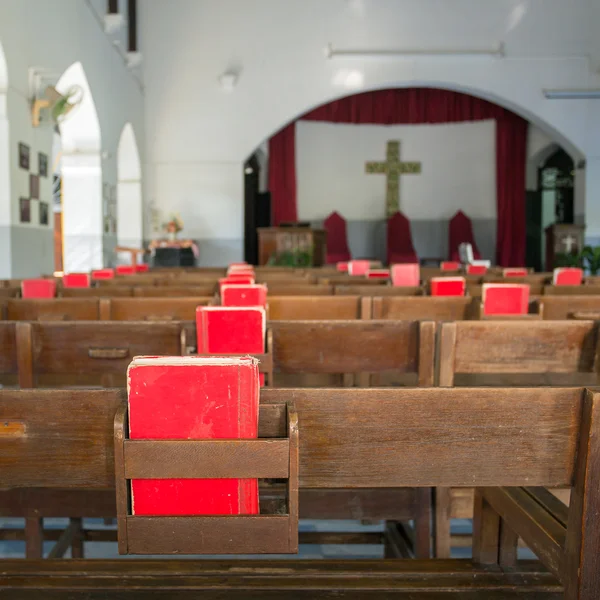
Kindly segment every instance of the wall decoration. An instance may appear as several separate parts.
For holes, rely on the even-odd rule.
[[[21,169],[29,170],[30,166],[30,150],[29,146],[21,142],[19,145],[19,165]]]
[[[27,223],[31,222],[31,202],[30,198],[20,198],[20,223]]]
[[[38,155],[38,173],[40,177],[48,177],[48,156],[45,154],[40,152]]]
[[[49,204],[46,202],[39,202],[39,221],[40,225],[49,225]]]
[[[40,195],[40,179],[39,175],[30,174],[30,199],[39,199]]]
[[[105,215],[104,218],[104,232],[105,234],[109,234],[110,232],[111,223],[110,222],[110,217]]]

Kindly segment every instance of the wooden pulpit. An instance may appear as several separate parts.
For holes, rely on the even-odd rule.
[[[583,251],[585,234],[585,226],[572,224],[562,224],[556,223],[549,226],[545,229],[546,237],[546,271],[552,271],[555,266],[556,256],[562,254],[577,254]]]
[[[269,228],[258,228],[259,250],[259,265],[266,265],[271,257],[287,252],[310,252],[312,257],[311,266],[323,266],[326,262],[327,240],[327,231],[320,229],[314,229],[307,227],[271,227]]]

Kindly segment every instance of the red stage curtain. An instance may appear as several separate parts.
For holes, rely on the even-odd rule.
[[[472,96],[446,90],[422,88],[384,90],[364,93],[344,98],[319,107],[300,118],[306,120],[362,124],[409,124],[472,121],[490,119],[496,119],[497,203],[497,264],[509,266],[523,266],[525,261],[525,167],[527,122],[514,113],[497,105]],[[269,171],[272,200],[273,223],[296,219],[295,126],[293,122],[273,136],[270,141]]]

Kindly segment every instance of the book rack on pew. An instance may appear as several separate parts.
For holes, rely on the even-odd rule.
[[[289,554],[298,552],[298,484],[299,447],[298,419],[293,403],[274,403],[259,406],[259,439],[203,440],[131,440],[127,438],[127,421],[126,408],[122,405],[116,413],[114,428],[115,470],[119,553],[124,554]],[[135,516],[131,514],[130,479],[169,479],[208,478],[213,479],[240,478],[287,479],[284,510],[271,501],[272,514],[254,515],[198,516]]]

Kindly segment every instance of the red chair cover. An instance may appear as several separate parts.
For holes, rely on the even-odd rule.
[[[409,220],[400,212],[396,212],[388,221],[387,226],[387,261],[389,265],[396,263],[418,263],[418,258],[413,245],[410,224]]]
[[[460,209],[449,222],[449,259],[452,261],[460,261],[459,254],[459,247],[461,243],[466,243],[471,244],[473,251],[473,256],[475,260],[481,260],[481,255],[476,244],[473,233],[471,220]]]
[[[337,211],[333,211],[324,221],[324,228],[327,232],[327,264],[333,264],[351,260],[351,256],[348,245],[347,238],[346,221]]]

